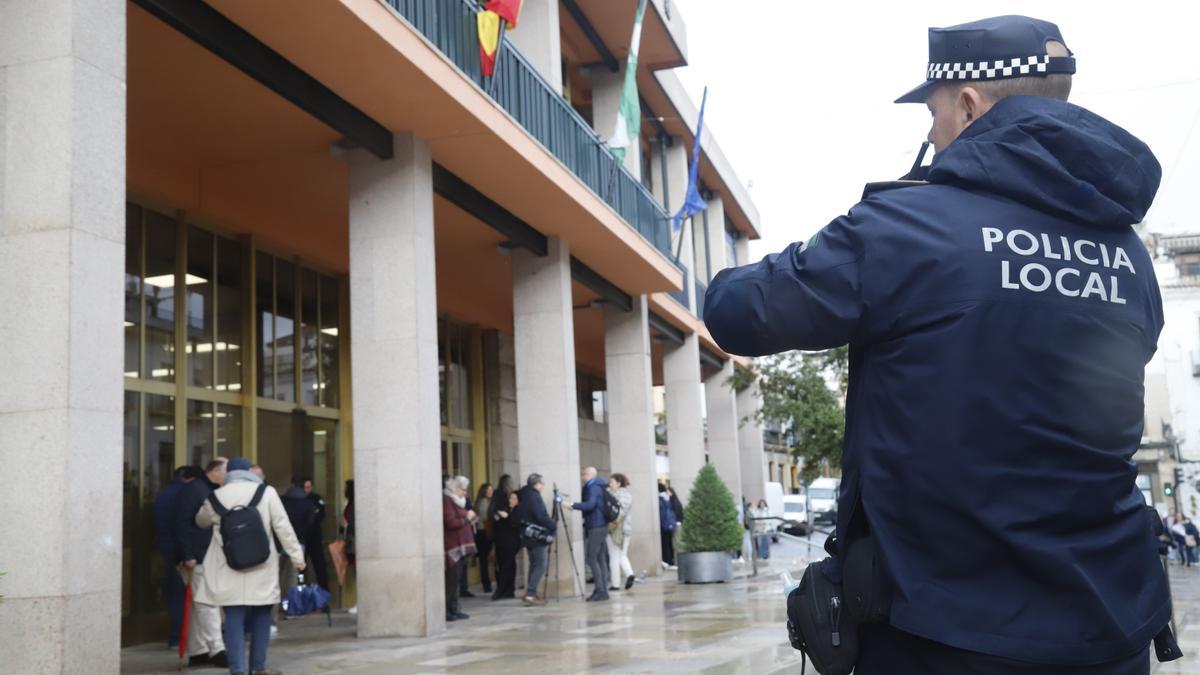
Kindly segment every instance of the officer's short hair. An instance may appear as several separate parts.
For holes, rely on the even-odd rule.
[[[1054,73],[1043,76],[1025,76],[973,82],[954,83],[960,86],[969,85],[995,102],[1011,96],[1036,96],[1067,101],[1072,87],[1072,75],[1068,73]],[[1047,53],[1051,56],[1067,56],[1068,52],[1065,46],[1058,42],[1051,40],[1046,43]]]

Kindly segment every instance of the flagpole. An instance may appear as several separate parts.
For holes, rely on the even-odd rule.
[[[494,98],[497,79],[502,61],[501,56],[507,22],[502,18],[500,22],[497,45],[496,56],[496,61],[488,88],[487,92],[490,98]]]
[[[684,239],[684,235],[690,222],[693,218],[689,217],[683,221],[680,227],[679,233],[679,237],[674,254],[675,261],[679,261],[680,256]]]

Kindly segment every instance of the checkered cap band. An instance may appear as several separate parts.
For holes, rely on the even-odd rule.
[[[1058,68],[1049,69],[1051,57],[1047,55],[1035,55],[1024,57],[1016,57],[991,61],[959,63],[928,63],[927,80],[982,80],[1003,78],[1060,71]]]

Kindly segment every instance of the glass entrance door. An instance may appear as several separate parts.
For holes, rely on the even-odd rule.
[[[311,478],[314,482],[314,491],[325,497],[329,510],[338,492],[337,486],[335,442],[337,422],[299,412],[288,413],[260,410],[258,414],[257,463],[263,468],[267,481],[282,495],[288,488],[294,478]],[[331,539],[336,530],[336,520],[327,516],[325,526],[333,529],[324,533]]]

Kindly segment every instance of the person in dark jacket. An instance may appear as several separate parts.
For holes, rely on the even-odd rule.
[[[180,492],[176,500],[175,525],[174,531],[177,555],[184,575],[189,578],[195,595],[204,581],[204,560],[212,539],[212,529],[198,527],[194,518],[211,493],[223,485],[227,471],[227,458],[218,457],[206,464],[204,476],[189,483]],[[187,644],[189,666],[210,665],[223,668],[228,666],[221,626],[220,608],[206,603],[193,602],[189,625]]]
[[[167,604],[169,622],[168,647],[178,646],[182,622],[186,591],[184,582],[178,568],[180,562],[174,531],[176,524],[175,514],[177,498],[187,484],[205,474],[200,467],[190,465],[180,467],[175,471],[172,482],[161,489],[155,499],[153,506],[153,515],[156,539],[164,571],[164,593]]]
[[[523,537],[522,541],[527,553],[529,564],[529,569],[525,595],[523,599],[524,604],[541,606],[546,604],[544,597],[539,597],[537,589],[548,567],[548,548],[557,532],[557,524],[547,511],[542,495],[544,482],[541,474],[533,473],[527,478],[526,485],[518,492],[518,505],[510,516],[519,529],[523,530],[529,523],[545,529],[548,539],[544,542]]]
[[[671,496],[665,483],[658,483],[659,501],[660,537],[662,556],[662,564],[665,569],[675,568],[674,538],[678,523],[671,501]]]
[[[587,602],[609,600],[609,564],[606,546],[608,530],[603,513],[608,480],[599,476],[595,467],[587,467],[580,473],[583,482],[582,501],[570,504],[570,508],[580,511],[583,516],[583,525],[585,532],[585,560],[591,572],[594,585],[593,594],[587,598]]]
[[[863,632],[857,673],[1146,673],[1151,638],[1169,639],[1169,593],[1131,461],[1144,429],[1143,375],[1163,325],[1161,298],[1148,250],[1131,226],[1143,220],[1159,185],[1161,168],[1146,144],[1100,116],[1066,102],[1075,65],[1055,24],[1011,15],[931,31],[927,81],[900,101],[926,102],[934,119],[929,137],[937,153],[921,181],[869,186],[861,202],[810,239],[752,265],[720,271],[707,290],[704,318],[711,335],[727,353],[751,356],[849,345],[850,376],[836,538],[839,555],[865,536],[872,536],[885,584],[887,621]]]
[[[307,553],[309,545],[306,538],[316,517],[316,506],[309,498],[304,489],[305,478],[296,476],[287,490],[280,498],[290,523],[303,551]],[[297,574],[295,568],[286,556],[280,554],[280,586],[282,595],[286,597],[289,590],[297,584]],[[276,537],[279,550],[283,552],[282,543]]]
[[[303,489],[309,500],[313,503],[314,511],[314,516],[308,530],[304,535],[305,551],[311,562],[311,566],[315,574],[317,584],[328,591],[329,590],[326,562],[326,551],[323,541],[323,533],[322,528],[326,515],[327,510],[325,501],[320,494],[314,492],[314,484],[311,477],[303,477]]]
[[[478,562],[481,582],[484,593],[489,594],[493,592],[490,570],[490,556],[492,548],[492,520],[486,517],[490,509],[490,503],[494,493],[494,487],[489,483],[485,482],[479,488],[475,502],[475,509],[481,516],[475,525],[475,536],[477,551],[475,558]]]
[[[499,480],[494,494],[489,504],[488,518],[492,521],[492,534],[497,566],[495,590],[491,600],[514,599],[515,593],[516,558],[520,549],[520,533],[515,520],[510,515],[518,504],[518,496],[514,489],[513,481],[510,475],[504,473]]]

